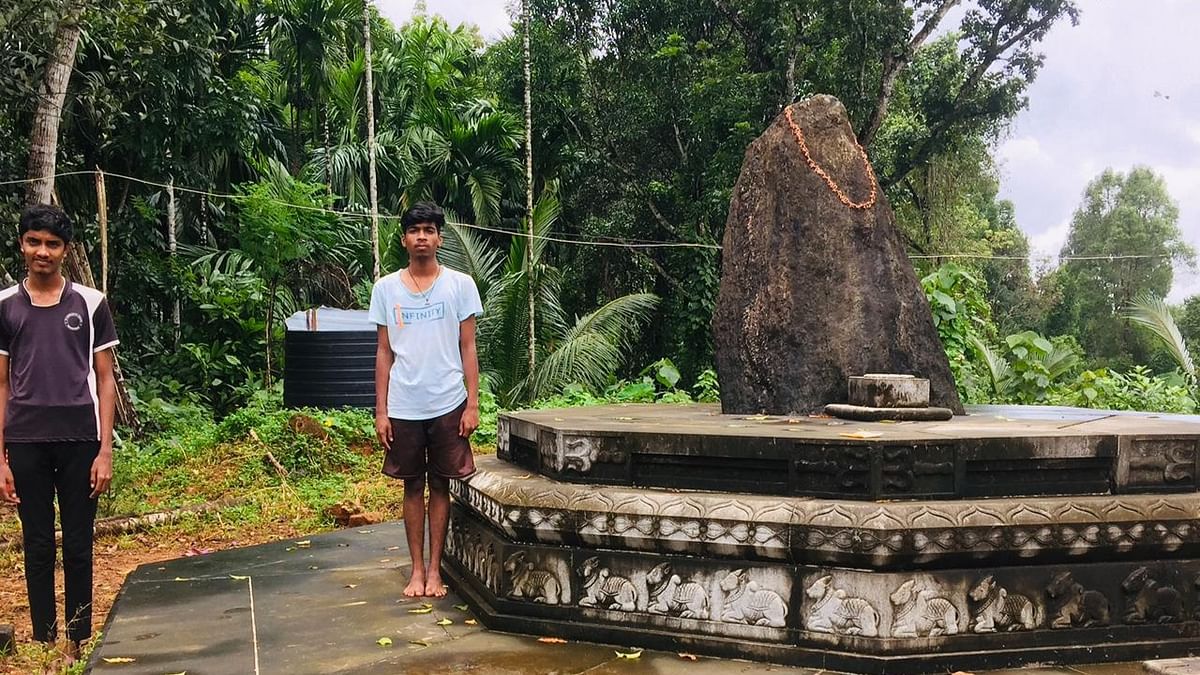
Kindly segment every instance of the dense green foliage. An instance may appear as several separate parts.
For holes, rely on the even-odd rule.
[[[532,269],[519,269],[525,243],[498,232],[469,230],[488,267],[473,270],[497,312],[480,326],[485,360],[502,401],[531,400],[578,381],[599,395],[604,381],[668,354],[678,362],[682,382],[695,383],[712,361],[710,319],[717,286],[725,212],[746,144],[790,101],[813,92],[831,92],[843,100],[870,151],[915,253],[1020,251],[1024,241],[997,193],[988,144],[1020,108],[1040,64],[1035,45],[1052,25],[1078,18],[1069,0],[986,1],[960,14],[957,27],[943,23],[945,2],[867,0],[849,14],[832,4],[798,0],[729,3],[704,0],[532,0],[536,194],[554,192],[561,207],[540,231],[570,238],[670,241],[702,245],[696,248],[601,248],[537,242]],[[371,246],[365,212],[368,204],[362,0],[120,0],[89,6],[60,129],[59,170],[109,171],[110,295],[118,315],[127,370],[160,392],[187,392],[224,412],[279,373],[280,318],[300,307],[362,303],[370,280]],[[377,17],[372,23],[380,202],[393,215],[418,199],[437,199],[461,222],[514,231],[525,222],[520,155],[521,65],[515,38],[485,45],[475,30],[421,15],[399,29]],[[0,175],[22,176],[41,67],[50,51],[61,4],[14,0],[0,13]],[[91,175],[61,177],[57,196],[80,224],[93,268],[98,268],[97,206]],[[1028,272],[984,269],[1001,316],[1028,305]],[[177,190],[179,253],[167,255],[166,192],[160,185],[169,182],[211,194]],[[540,306],[534,374],[527,371],[529,341],[520,300],[532,290]],[[385,271],[404,263],[387,217],[381,239]],[[20,185],[0,189],[0,217],[12,220],[20,199]],[[176,299],[183,310],[178,332],[170,319]],[[2,262],[14,273],[20,264],[11,254]]]
[[[492,406],[511,406],[567,392],[608,400],[620,389],[626,398],[714,398],[711,331],[727,205],[745,147],[788,102],[818,91],[839,96],[867,148],[923,281],[961,393],[967,401],[1050,402],[1084,373],[1122,386],[1175,369],[1181,342],[1200,343],[1200,309],[1180,310],[1177,337],[1126,317],[1141,294],[1162,297],[1171,285],[1171,264],[1192,259],[1179,237],[1177,211],[1160,178],[1148,169],[1103,173],[1088,187],[1062,254],[1070,259],[1046,277],[1036,278],[1011,204],[1002,200],[991,147],[1020,109],[1042,62],[1036,46],[1051,27],[1080,20],[1069,0],[989,0],[952,14],[945,0],[864,1],[849,12],[835,3],[763,0],[532,0],[535,211],[524,214],[521,158],[522,62],[515,36],[487,45],[475,30],[421,14],[399,28],[376,16],[371,22],[384,271],[404,265],[393,216],[418,199],[437,199],[452,214],[444,260],[476,278],[488,307],[479,338]],[[59,171],[108,171],[109,290],[123,339],[123,358],[142,400],[192,401],[227,414],[279,375],[283,316],[315,305],[362,306],[372,278],[368,197],[362,0],[118,0],[89,7],[60,128]],[[64,3],[11,0],[0,13],[0,175],[23,176],[38,83]],[[78,222],[94,270],[99,266],[97,201],[91,174],[59,178],[56,195]],[[177,254],[169,255],[166,182],[177,184]],[[21,199],[21,185],[0,186],[0,217],[12,221]],[[694,247],[636,248],[619,243],[671,241]],[[532,373],[528,325],[529,297],[536,310]],[[1082,401],[1121,400],[1092,385]],[[618,243],[603,247],[563,243],[542,237]],[[531,220],[539,238],[510,237]],[[11,251],[1,262],[14,275],[21,265]],[[176,300],[182,309],[178,330],[170,319]],[[1111,252],[1149,257],[1106,260]],[[655,361],[654,374],[635,369]]]

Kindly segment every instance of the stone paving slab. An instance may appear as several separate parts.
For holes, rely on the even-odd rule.
[[[425,600],[404,600],[400,593],[409,570],[402,523],[388,523],[142,566],[128,577],[110,613],[103,640],[93,655],[92,672],[146,675],[186,672],[190,675],[302,674],[483,673],[489,674],[627,675],[631,674],[696,675],[753,674],[816,675],[827,671],[700,657],[695,663],[672,653],[646,651],[637,661],[617,658],[614,647],[582,643],[544,644],[532,636],[503,634],[463,623],[469,616],[454,606],[462,601],[454,595],[430,601],[432,612],[413,614]],[[1048,675],[1131,675],[1144,672],[1142,663],[1020,670]],[[1171,664],[1197,664],[1197,658],[1154,662],[1173,666],[1156,672],[1184,675],[1194,672]],[[393,641],[392,647],[380,647],[375,641],[385,636]],[[130,663],[107,663],[104,658],[133,658]],[[439,618],[452,619],[453,625],[436,626]]]

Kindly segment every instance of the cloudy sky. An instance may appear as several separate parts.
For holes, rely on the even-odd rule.
[[[1002,195],[1015,203],[1018,222],[1030,236],[1035,255],[1043,259],[1055,256],[1064,242],[1072,215],[1088,182],[1109,166],[1123,172],[1137,165],[1147,165],[1163,176],[1180,209],[1180,227],[1186,240],[1200,250],[1200,78],[1195,67],[1196,27],[1200,25],[1200,0],[1080,0],[1084,14],[1077,28],[1063,22],[1040,45],[1047,62],[1029,93],[1030,104],[995,149],[1002,173]],[[509,30],[508,0],[426,0],[428,11],[445,16],[451,23],[474,22],[487,39],[494,39]],[[1200,275],[1180,269],[1170,299],[1177,301],[1200,290]],[[400,24],[410,16],[414,0],[375,0],[381,12]]]

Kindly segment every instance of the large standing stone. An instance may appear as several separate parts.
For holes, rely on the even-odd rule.
[[[872,208],[850,209],[808,164],[783,114],[749,147],[734,191],[724,237],[722,279],[713,324],[723,412],[728,413],[800,413],[818,410],[826,403],[845,401],[849,376],[878,372],[910,374],[931,380],[931,403],[961,413],[963,409],[927,303],[895,229],[893,212],[881,192]],[[868,173],[842,103],[830,96],[815,96],[792,106],[793,118],[803,132],[812,158],[853,202],[867,202],[875,179]]]

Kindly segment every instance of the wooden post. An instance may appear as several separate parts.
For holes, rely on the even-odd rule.
[[[167,223],[168,229],[167,236],[170,261],[173,269],[176,262],[177,245],[176,232],[176,207],[173,178],[168,181],[167,192],[168,197],[167,212]],[[181,308],[177,290],[173,289],[174,298],[172,308],[173,346],[177,347],[180,338],[181,320]]]
[[[108,291],[108,223],[107,202],[105,178],[103,173],[98,166],[95,172],[98,216],[100,235],[101,259],[101,291],[107,295]]]

